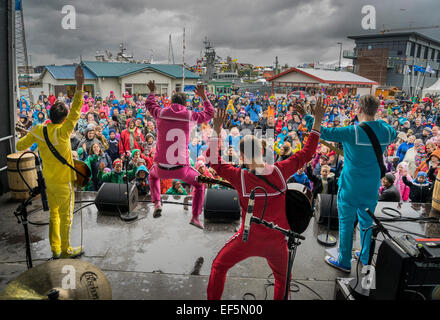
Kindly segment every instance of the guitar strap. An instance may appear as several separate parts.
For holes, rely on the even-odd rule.
[[[87,179],[88,177],[86,176],[71,165],[69,164],[65,158],[63,158],[52,144],[49,139],[47,131],[47,126],[45,126],[44,125],[43,130],[44,137],[49,149],[52,153],[62,164],[66,165],[76,172],[78,174]]]
[[[386,172],[386,168],[384,164],[383,155],[379,141],[377,137],[374,133],[370,126],[369,126],[364,122],[363,122],[358,125],[365,131],[366,135],[367,134],[370,141],[374,150],[379,166],[381,173],[381,178],[385,177]]]
[[[258,175],[254,174],[255,176],[261,180],[263,180],[263,181],[274,189],[281,193],[282,194],[286,193],[284,192],[282,192],[277,186],[273,184],[265,177],[261,175]]]

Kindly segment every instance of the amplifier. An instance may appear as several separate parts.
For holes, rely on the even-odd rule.
[[[376,274],[376,289],[370,291],[370,298],[378,300],[440,300],[440,239],[415,239],[407,234],[394,240],[387,239],[383,241],[379,249],[375,268]]]
[[[107,183],[103,183],[99,190],[97,195],[95,199],[95,204],[99,212],[104,215],[109,215],[120,216],[121,213],[124,213],[129,211],[133,211],[136,207],[138,203],[138,192],[137,188],[135,184],[129,184],[129,203],[127,200],[127,184]]]
[[[240,206],[238,194],[236,190],[218,189],[207,189],[205,196],[204,203],[204,217],[206,220],[210,220],[210,222],[228,222],[240,219]]]

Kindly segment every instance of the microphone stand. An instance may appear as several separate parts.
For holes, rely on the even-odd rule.
[[[331,194],[330,205],[330,209],[329,214],[327,218],[328,222],[327,223],[326,234],[322,233],[317,236],[317,241],[322,245],[327,247],[331,247],[336,245],[337,241],[335,237],[329,234],[330,227],[331,223],[331,216],[333,212],[334,200],[334,192],[336,191],[337,185],[336,181],[337,179],[339,168],[339,153],[336,153],[336,169],[333,182],[333,189]]]
[[[284,229],[276,225],[272,222],[268,222],[259,218],[255,217],[251,217],[251,223],[261,224],[269,228],[280,232],[285,235],[287,239],[288,251],[289,253],[287,265],[286,278],[284,300],[288,300],[289,296],[290,288],[290,283],[291,271],[296,253],[297,247],[301,244],[298,240],[305,240],[305,237],[301,235],[290,230]]]
[[[40,187],[38,186],[33,188],[31,193],[29,197],[20,204],[14,213],[17,219],[17,224],[23,224],[25,235],[26,247],[25,252],[26,250],[26,260],[28,269],[33,268],[31,252],[30,241],[28,226],[28,221],[27,217],[28,217],[27,207],[32,204],[32,200],[41,193]]]
[[[124,149],[125,159],[125,169],[126,185],[127,205],[127,213],[124,213],[120,212],[120,218],[125,221],[130,221],[134,220],[138,218],[138,213],[133,211],[132,213],[130,210],[130,203],[129,188],[128,167],[128,158],[127,151],[125,147],[125,143],[124,140],[121,134],[120,138]]]
[[[380,221],[370,210],[369,208],[364,209],[367,213],[373,220],[375,224],[364,230],[364,232],[368,232],[368,229],[372,229],[372,234],[370,246],[368,265],[372,266],[372,260],[375,252],[376,240],[379,233],[382,233],[388,237],[396,243],[400,243],[394,239],[389,232]],[[364,298],[370,296],[370,291],[362,288],[358,288],[359,278],[350,280],[350,286],[352,293],[356,293],[358,298]]]

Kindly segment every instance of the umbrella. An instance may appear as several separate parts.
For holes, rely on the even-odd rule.
[[[291,92],[288,96],[288,98],[292,98],[294,97],[298,99],[306,99],[306,97],[310,96],[310,94],[306,92],[301,90]]]

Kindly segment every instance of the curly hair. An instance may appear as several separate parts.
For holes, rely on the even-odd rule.
[[[179,104],[185,106],[186,104],[187,98],[186,94],[182,92],[178,92],[173,95],[171,101],[173,103]]]

